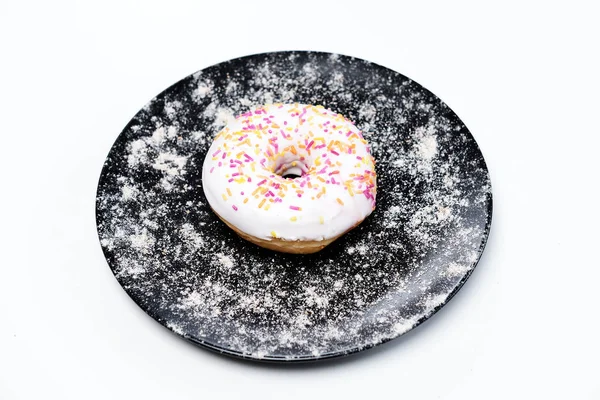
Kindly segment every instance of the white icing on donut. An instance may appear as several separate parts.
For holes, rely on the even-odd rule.
[[[307,240],[321,240],[336,237],[359,223],[371,213],[375,206],[376,188],[376,177],[373,158],[361,133],[353,124],[342,116],[320,106],[296,104],[275,104],[262,106],[237,117],[215,137],[203,164],[203,188],[208,201],[217,214],[241,231],[260,239]],[[286,179],[282,175],[302,175],[294,179]]]

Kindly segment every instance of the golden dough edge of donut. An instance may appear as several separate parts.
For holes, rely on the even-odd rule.
[[[255,237],[248,234],[238,229],[223,218],[213,209],[214,214],[237,234],[244,239],[261,247],[280,252],[294,254],[312,254],[322,250],[327,246],[359,225],[364,219],[358,222],[348,230],[335,237],[318,241],[311,240],[309,241],[291,241],[275,238],[268,240]]]

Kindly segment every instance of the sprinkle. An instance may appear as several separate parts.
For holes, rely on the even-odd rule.
[[[266,179],[264,179],[258,183],[257,186],[260,186],[264,184],[265,182],[266,184]]]
[[[288,207],[291,209],[297,211],[301,211],[301,207],[293,206],[292,205]]]
[[[320,224],[324,224],[324,217],[322,216],[319,217]]]
[[[250,162],[254,161],[254,159],[245,153],[243,154],[247,161],[252,161]]]
[[[266,201],[267,200],[263,198],[261,202],[259,203],[258,208],[262,208],[262,207]]]
[[[212,156],[215,157],[221,152],[221,149],[218,149],[215,153],[214,152]]]
[[[294,216],[290,218],[290,221],[294,222],[297,221],[297,217],[295,216]]]
[[[213,173],[214,169],[214,168],[213,166],[210,170],[210,173]]]
[[[271,236],[275,238],[277,237],[277,235],[275,231],[271,231]]]
[[[231,197],[232,195],[232,193],[230,189],[228,187],[226,190],[229,196]]]
[[[336,200],[339,204],[343,206],[344,205],[343,201],[339,198],[336,198]]]
[[[331,153],[337,156],[339,156],[339,153],[334,150],[330,150]]]
[[[225,202],[227,199],[226,195],[224,194],[222,194],[222,197]]]
[[[226,157],[226,153],[224,152],[222,156],[222,159],[225,159]]]
[[[238,210],[237,206],[233,205],[232,204],[232,208],[236,211],[238,211]]]
[[[247,198],[246,197],[243,201],[244,204],[248,202],[249,199]]]

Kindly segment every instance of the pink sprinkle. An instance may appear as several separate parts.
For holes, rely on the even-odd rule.
[[[357,160],[362,160],[362,157],[360,156],[356,156]]]
[[[248,137],[248,134],[246,134],[242,136],[238,139],[238,141],[242,141],[243,140],[247,137]]]
[[[254,159],[248,155],[244,153],[244,157],[245,157],[247,161],[254,161]]]
[[[326,172],[326,168],[328,167],[324,167],[317,173],[322,174]]]
[[[346,133],[346,137],[349,137],[352,133],[350,130]]]
[[[266,193],[268,194],[264,196],[267,197],[267,195],[270,195],[271,197],[275,197],[275,194],[270,190]]]
[[[300,208],[296,206],[289,206],[289,208],[293,210],[298,211],[300,210]]]
[[[232,208],[236,211],[238,211],[238,210],[237,206],[233,205],[232,204]]]
[[[229,167],[232,168],[237,168],[237,165],[235,164],[230,164]]]
[[[219,149],[215,152],[214,152],[212,156],[214,157],[218,155],[221,151],[221,149]]]
[[[269,128],[268,133],[272,133],[272,130],[270,129]]]
[[[226,153],[224,152],[222,156],[222,159],[225,159],[226,157]]]
[[[241,195],[243,196],[244,195],[244,191],[241,191],[240,194]]]
[[[234,162],[240,165],[244,164],[239,160],[233,160]]]
[[[231,182],[235,179],[231,178],[227,181],[230,182]]]
[[[218,166],[221,167],[222,166],[222,162],[219,161]]]
[[[339,153],[334,150],[330,150],[331,153],[337,156],[339,156]]]
[[[322,145],[315,146],[315,149],[320,149],[324,147],[326,147],[326,145],[324,144],[320,144]]]
[[[336,184],[336,182],[333,176],[331,179],[331,183],[334,184]]]
[[[287,125],[287,121],[284,121],[284,125]]]
[[[238,176],[241,174],[238,172],[235,173],[234,174],[233,172],[232,177]]]
[[[299,193],[298,192],[297,197],[301,198],[302,196],[303,195]]]
[[[210,174],[211,173],[214,171],[214,167],[213,166],[210,170]]]
[[[264,184],[265,182],[266,184],[266,179],[264,179],[258,183],[257,186],[260,186]]]
[[[350,146],[348,149],[348,154],[352,154],[352,149]]]
[[[304,187],[306,185],[306,181],[302,181],[300,184],[300,187]]]
[[[248,176],[247,182],[251,182],[252,181],[250,176],[249,178]]]
[[[311,140],[306,148],[306,150],[309,150],[312,146],[314,144],[314,140]]]

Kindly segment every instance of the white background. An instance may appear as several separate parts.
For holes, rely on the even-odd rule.
[[[501,2],[494,7],[478,2],[362,2],[286,1],[233,3],[220,0],[188,2],[174,1],[31,2],[2,0],[0,10],[0,399],[270,399],[356,398],[433,399],[498,399],[515,398],[600,399],[600,330],[598,322],[600,301],[598,158],[600,115],[600,12],[593,2]],[[144,314],[121,289],[105,263],[96,235],[94,213],[96,185],[105,156],[122,128],[147,101],[177,80],[197,70],[228,59],[253,53],[291,49],[307,49],[342,53],[373,61],[405,74],[437,94],[461,117],[478,141],[491,171],[495,206],[491,237],[479,266],[460,293],[430,321],[393,342],[339,362],[287,368],[237,362],[188,345]]]

